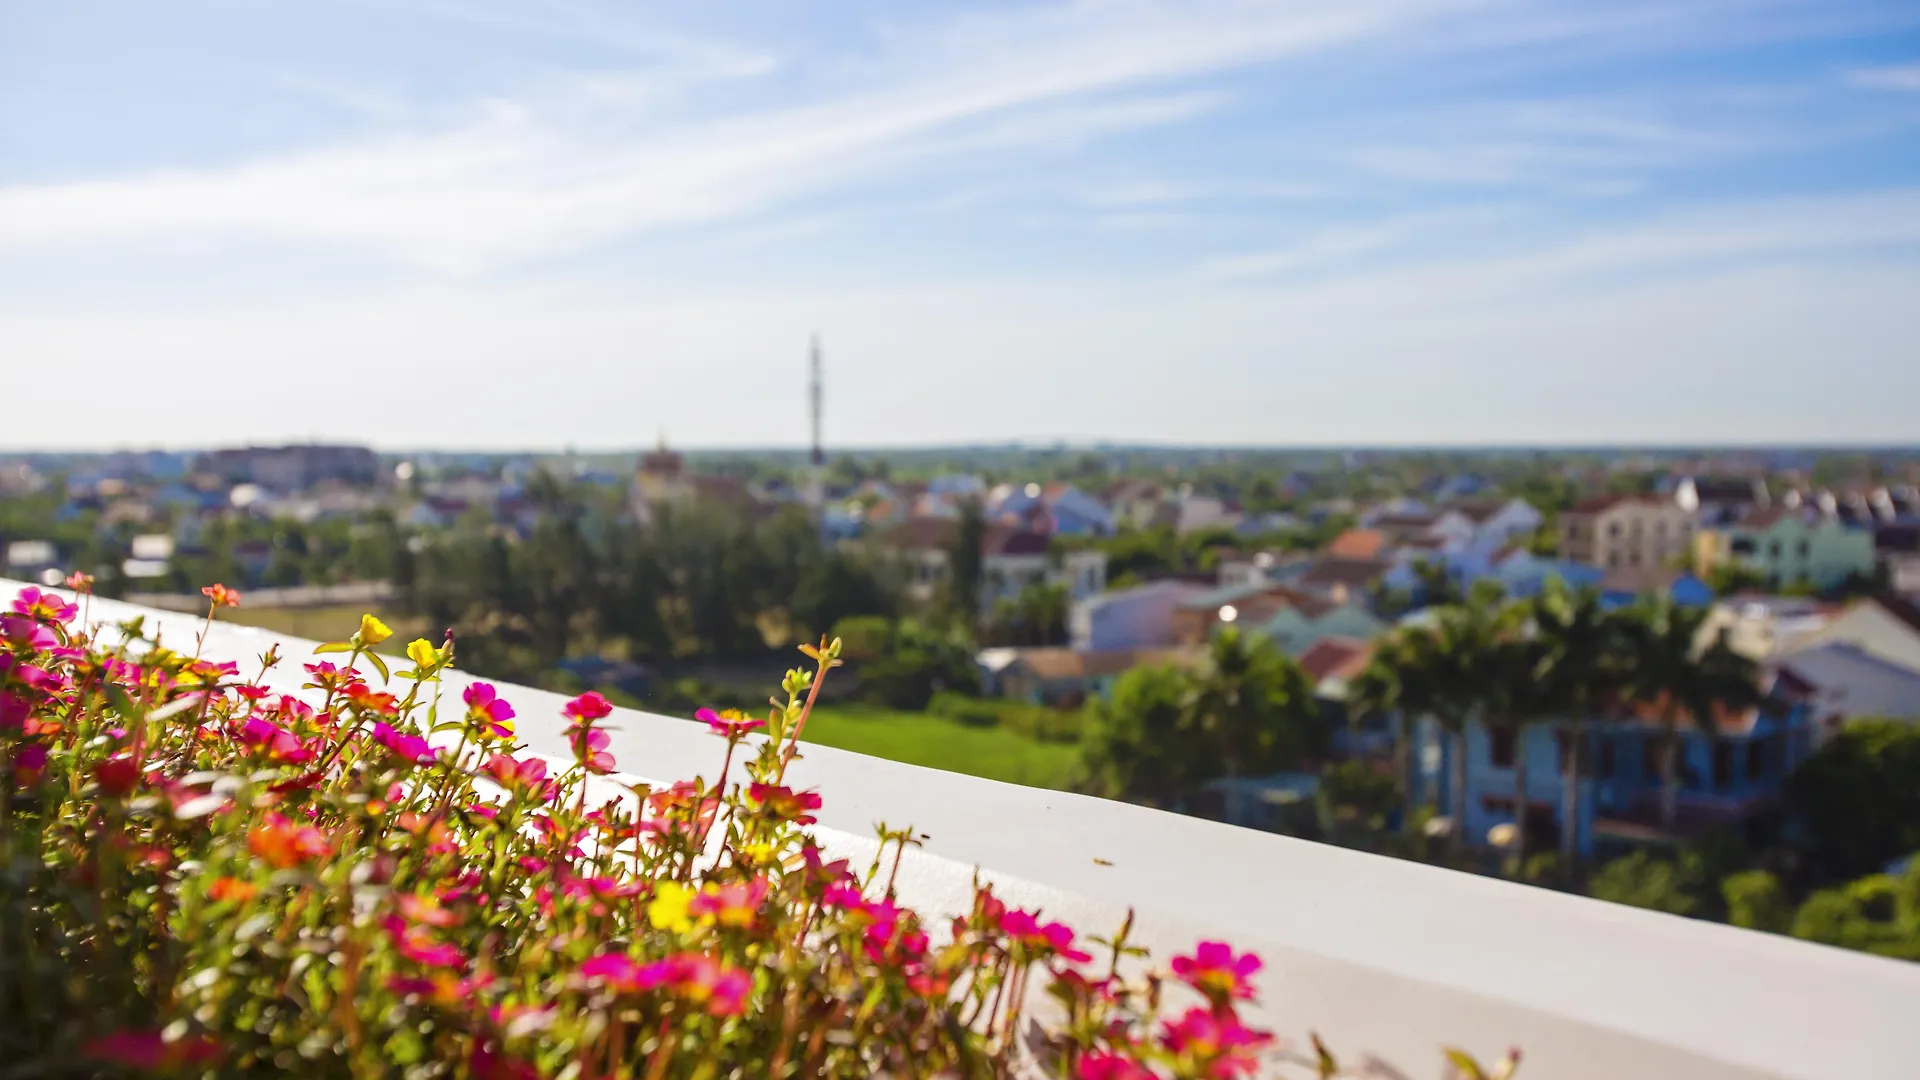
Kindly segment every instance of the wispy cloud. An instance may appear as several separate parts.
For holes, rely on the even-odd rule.
[[[744,216],[823,184],[898,163],[904,157],[1026,142],[1065,143],[1193,115],[1219,99],[1196,93],[1088,101],[1085,96],[1355,40],[1416,16],[1410,5],[1379,0],[1273,5],[1223,0],[1082,0],[901,33],[876,67],[883,83],[816,103],[748,110],[704,122],[628,129],[602,78],[546,99],[491,104],[480,119],[446,132],[401,135],[214,169],[182,170],[85,182],[0,189],[0,250],[140,238],[248,239],[353,245],[445,272],[471,272],[639,232]],[[715,79],[763,71],[729,56],[706,70]],[[478,17],[520,18],[485,7]]]
[[[1877,89],[1903,91],[1920,91],[1920,62],[1910,64],[1866,67],[1852,69],[1845,73],[1846,81],[1855,86]]]

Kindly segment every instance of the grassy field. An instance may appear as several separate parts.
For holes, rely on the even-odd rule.
[[[348,605],[303,608],[248,608],[243,598],[242,607],[222,610],[216,618],[220,621],[263,628],[279,633],[321,641],[344,640],[358,629],[363,607]],[[387,655],[403,656],[406,644],[417,637],[430,636],[437,640],[438,635],[426,635],[423,620],[400,617],[387,612],[373,611],[394,630],[394,636],[380,646],[377,651]]]
[[[817,708],[804,732],[803,741],[918,765],[1035,787],[1065,789],[1071,778],[1077,752],[1074,746],[1040,742],[1010,731],[969,726],[927,714],[892,711],[878,706],[850,704]]]

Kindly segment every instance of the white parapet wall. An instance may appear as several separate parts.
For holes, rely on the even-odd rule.
[[[1162,960],[1206,937],[1260,952],[1268,964],[1257,1020],[1295,1041],[1316,1030],[1359,1075],[1424,1080],[1441,1076],[1440,1047],[1452,1044],[1491,1061],[1512,1045],[1523,1048],[1522,1080],[1913,1080],[1920,1075],[1920,965],[1887,960],[1088,797],[1011,785],[810,746],[788,776],[824,795],[818,833],[829,849],[869,860],[876,821],[926,834],[925,848],[909,853],[898,882],[903,900],[930,914],[954,915],[969,906],[975,868],[1012,903],[1039,906],[1085,933],[1110,933],[1133,908],[1141,941]],[[612,749],[625,773],[656,782],[714,774],[721,744],[697,723],[621,709],[611,719]],[[297,693],[313,642],[216,622],[204,640],[203,657],[234,661],[252,678],[261,654],[276,643],[285,659],[264,681],[277,691]],[[496,683],[517,712],[519,735],[538,753],[565,758],[561,694]],[[202,622],[194,616],[93,599],[89,621],[111,623],[139,614],[175,648],[190,648]],[[456,696],[469,679],[451,672],[443,692]],[[0,603],[25,584],[0,579]]]

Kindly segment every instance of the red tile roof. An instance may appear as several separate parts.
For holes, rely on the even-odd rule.
[[[1351,529],[1335,537],[1326,547],[1326,554],[1337,558],[1358,559],[1371,559],[1377,557],[1386,544],[1386,535],[1378,530]]]
[[[1373,651],[1369,643],[1357,639],[1336,636],[1323,639],[1312,646],[1299,658],[1300,665],[1316,683],[1330,677],[1347,678],[1364,666]]]

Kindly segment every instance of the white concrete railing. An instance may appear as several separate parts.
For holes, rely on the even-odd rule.
[[[1294,1040],[1317,1030],[1351,1067],[1371,1056],[1370,1076],[1422,1079],[1441,1075],[1439,1047],[1456,1044],[1489,1061],[1513,1044],[1524,1048],[1523,1080],[1758,1080],[1908,1080],[1920,1074],[1920,966],[1576,897],[1103,800],[994,782],[811,746],[788,775],[825,796],[817,834],[827,847],[864,865],[873,852],[872,825],[880,819],[929,834],[924,850],[909,852],[898,882],[904,901],[930,914],[951,915],[969,906],[975,866],[1011,903],[1040,906],[1085,933],[1109,933],[1133,906],[1141,941],[1162,961],[1204,937],[1226,939],[1267,959],[1259,1021]],[[713,773],[720,743],[695,723],[621,709],[613,716],[612,748],[624,770],[657,782]],[[286,660],[266,681],[277,691],[296,692],[311,643],[247,627],[216,624],[204,645],[207,658],[238,661],[249,677],[259,654],[277,642]],[[519,732],[535,751],[564,757],[562,695],[516,686],[499,687],[518,714]],[[176,647],[198,632],[198,618],[94,599],[90,620],[112,622],[140,613]],[[21,583],[0,580],[0,602],[9,601]],[[446,692],[457,694],[468,678],[451,672]]]

